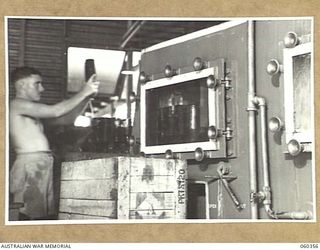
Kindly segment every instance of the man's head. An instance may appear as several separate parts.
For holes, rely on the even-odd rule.
[[[43,92],[44,89],[42,85],[42,80],[41,73],[37,70],[33,68],[29,67],[19,67],[14,70],[11,75],[11,81],[14,85],[17,91],[16,96],[22,98],[33,101],[39,101],[41,92]]]

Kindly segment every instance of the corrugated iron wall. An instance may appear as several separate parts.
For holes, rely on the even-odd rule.
[[[9,18],[8,21],[9,72],[19,66],[25,65],[37,68],[43,73],[45,91],[43,95],[43,102],[50,104],[60,101],[66,96],[67,68],[66,60],[68,47],[78,47],[102,49],[110,49],[117,50],[126,37],[129,26],[137,21],[119,20],[98,20],[58,19],[29,19]],[[127,50],[134,50],[138,51],[152,45],[178,36],[221,23],[221,21],[156,21],[148,20],[145,24],[141,26],[138,33],[130,39],[125,48]],[[10,84],[10,98],[14,97],[14,89]]]
[[[123,33],[119,28],[125,32],[126,28],[126,21],[122,21],[117,24],[113,22],[108,25],[99,25],[99,22],[87,22],[53,19],[9,19],[8,23],[9,71],[11,72],[15,68],[23,65],[37,68],[43,75],[43,84],[46,91],[43,94],[42,101],[49,104],[55,103],[61,100],[65,97],[67,70],[67,51],[68,47],[104,48],[116,48],[120,42],[122,38],[119,34]],[[14,89],[10,83],[10,98],[14,97]],[[112,29],[118,29],[117,32],[112,33]]]
[[[37,68],[43,75],[45,92],[42,100],[46,103],[54,103],[62,99],[65,79],[64,52],[64,24],[62,20],[36,20],[12,19],[8,19],[8,25],[9,67],[10,72],[15,68],[23,65]],[[13,86],[10,83],[10,98],[14,96]]]
[[[24,58],[25,65],[29,65],[38,69],[42,72],[44,81],[43,85],[46,90],[44,93],[43,99],[48,103],[55,103],[63,97],[63,90],[65,75],[65,63],[64,54],[65,46],[63,29],[64,31],[64,23],[60,20],[26,20],[25,37],[25,60]]]
[[[9,20],[8,23],[8,54],[9,58],[8,65],[10,73],[12,71],[11,70],[19,66],[23,65],[24,57],[23,49],[24,49],[24,30],[25,22],[21,20]],[[9,88],[10,97],[14,96],[14,89],[12,85],[10,83]]]

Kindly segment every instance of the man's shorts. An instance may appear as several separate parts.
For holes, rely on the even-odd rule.
[[[24,203],[24,207],[20,209],[20,212],[30,217],[31,219],[36,218],[43,218],[55,214],[55,210],[53,192],[53,156],[48,152],[35,152],[33,153],[26,153],[18,154],[10,172],[10,178],[9,187],[10,191],[14,196],[14,202],[19,202]]]

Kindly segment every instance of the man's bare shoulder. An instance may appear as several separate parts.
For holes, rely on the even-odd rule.
[[[36,109],[37,107],[37,103],[34,102],[26,99],[18,98],[14,98],[16,99],[11,100],[9,105],[10,111],[11,112],[19,113],[25,111],[27,109]]]
[[[31,101],[24,99],[18,98],[16,98],[10,101],[10,107],[13,108],[20,108],[18,107],[23,106],[27,104],[31,103]]]
[[[15,105],[19,105],[27,103],[34,103],[33,101],[21,98],[15,98],[10,101],[10,106],[11,104]]]

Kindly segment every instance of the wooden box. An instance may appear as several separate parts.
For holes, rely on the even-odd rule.
[[[187,176],[186,165],[186,161],[176,160],[158,159],[138,157],[113,157],[100,159],[66,162],[62,163],[61,178],[60,205],[59,206],[59,219],[171,219],[184,219],[186,216],[187,198],[187,185],[186,180]]]

